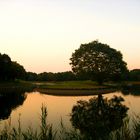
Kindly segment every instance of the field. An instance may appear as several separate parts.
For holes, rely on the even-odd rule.
[[[86,95],[90,95],[102,93],[107,93],[112,92],[117,89],[112,86],[106,85],[98,85],[96,82],[92,81],[64,81],[62,82],[39,82],[35,83],[37,88],[35,89],[38,91],[42,93],[54,95],[71,96],[77,95],[79,96]]]
[[[72,89],[70,90],[75,89],[91,89],[102,88],[106,88],[106,87],[105,85],[101,85],[101,86],[96,83],[97,82],[91,81],[64,81],[62,82],[38,82],[33,84],[35,84],[40,88],[47,89],[45,88],[50,89]]]

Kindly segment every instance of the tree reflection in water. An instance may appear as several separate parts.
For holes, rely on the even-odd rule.
[[[81,100],[77,102],[77,105],[73,106],[72,112],[71,115],[71,119],[70,119],[74,128],[79,129],[83,137],[89,138],[97,140],[102,139],[106,139],[109,135],[109,133],[121,127],[123,123],[123,119],[127,116],[128,107],[122,104],[122,100],[123,101],[125,100],[121,97],[114,96],[114,97],[110,99],[104,98],[101,94],[96,97],[92,98],[88,101],[83,101]]]
[[[123,90],[121,91],[123,95],[129,95],[140,96],[140,90]]]
[[[26,98],[26,95],[24,91],[20,91],[16,92],[18,91],[13,92],[12,90],[12,93],[2,93],[1,91],[0,96],[0,120],[3,120],[8,119],[9,115],[10,116],[12,110],[16,108],[21,105],[22,105]]]

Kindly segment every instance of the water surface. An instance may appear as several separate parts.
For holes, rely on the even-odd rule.
[[[41,108],[42,104],[43,104],[47,106],[48,114],[48,119],[47,117],[48,123],[54,124],[53,125],[54,129],[59,129],[60,125],[60,121],[62,117],[63,122],[66,127],[71,127],[71,122],[69,121],[70,117],[69,115],[70,115],[73,105],[75,105],[78,100],[88,100],[97,95],[91,96],[54,96],[50,95],[42,94],[38,92],[26,92],[23,97],[13,98],[6,98],[6,100],[0,103],[0,108],[1,110],[5,110],[5,117],[2,116],[4,113],[0,113],[0,125],[1,129],[4,126],[5,122],[10,122],[12,126],[17,127],[18,125],[19,114],[22,114],[20,115],[21,125],[23,129],[25,129],[29,126],[31,126],[35,129],[38,129],[40,124],[40,120]],[[119,92],[114,92],[112,93],[105,94],[102,96],[109,98],[113,97],[114,95],[121,96],[125,99],[124,105],[125,104],[129,109],[128,113],[131,117],[134,113],[136,114],[140,114],[140,108],[139,110],[140,104],[140,92],[129,92],[125,93]],[[13,103],[9,103],[7,102],[12,102],[13,100]],[[15,101],[16,102],[18,103],[16,105]]]

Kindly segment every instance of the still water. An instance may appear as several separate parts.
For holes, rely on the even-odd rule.
[[[3,97],[5,98],[0,97],[0,128],[4,127],[5,123],[10,122],[12,126],[17,127],[18,125],[18,120],[20,115],[21,125],[22,129],[24,130],[29,126],[30,126],[35,129],[38,129],[40,125],[40,120],[41,108],[42,104],[46,105],[47,107],[48,115],[47,119],[48,123],[53,125],[53,128],[58,129],[59,129],[61,120],[62,119],[64,124],[67,128],[71,127],[70,116],[70,114],[72,110],[73,105],[76,105],[77,101],[82,100],[88,100],[91,98],[96,96],[97,95],[87,96],[56,96],[48,95],[37,92],[27,92],[18,97]],[[129,108],[128,114],[131,116],[134,114],[140,114],[140,92],[134,92],[128,93],[116,92],[105,94],[104,93],[103,97],[111,98],[115,95],[123,97],[125,100],[124,104]]]

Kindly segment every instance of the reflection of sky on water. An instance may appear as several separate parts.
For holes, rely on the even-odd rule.
[[[68,127],[72,126],[71,125],[69,121],[69,115],[74,104],[79,100],[88,100],[94,96],[82,96],[72,97],[54,96],[42,94],[37,93],[39,92],[33,92],[35,93],[31,93],[27,94],[27,97],[22,106],[19,107],[13,111],[12,110],[11,117],[12,125],[15,126],[17,126],[19,115],[20,113],[21,115],[21,122],[22,128],[25,128],[30,125],[34,128],[37,129],[39,126],[39,121],[41,110],[41,108],[42,104],[46,104],[48,111],[48,123],[52,123],[55,128],[58,129],[60,125],[60,121],[62,117],[64,124]],[[116,92],[108,94],[102,96],[110,98],[114,95],[120,96],[124,97],[125,101],[125,103],[124,104],[128,106],[130,108],[129,110],[129,114],[134,114],[134,111],[137,115],[139,113],[140,115],[139,105],[140,107],[140,96],[134,96],[130,94],[131,95],[124,95],[120,92]],[[4,122],[1,122],[1,126],[2,124]]]
[[[106,97],[110,98],[114,95],[118,96],[122,96],[125,100],[124,104],[130,108],[129,110],[129,114],[132,115],[134,115],[134,113],[139,114],[140,114],[140,108],[139,110],[140,102],[140,96],[135,96],[131,94],[125,95],[124,95],[120,92],[115,92],[115,93],[103,95]]]

